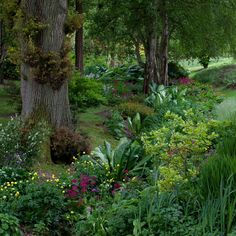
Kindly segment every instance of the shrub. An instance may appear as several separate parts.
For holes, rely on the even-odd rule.
[[[143,104],[136,102],[125,102],[118,105],[117,109],[119,110],[124,117],[132,117],[132,118],[138,113],[139,113],[142,119],[143,119],[148,116],[153,114],[154,112],[155,111],[151,108]]]
[[[199,62],[204,68],[204,69],[208,68],[208,66],[210,62],[210,56],[208,55],[201,55],[199,58]]]
[[[65,197],[60,188],[56,186],[56,184],[45,182],[43,183],[33,182],[27,184],[25,188],[25,192],[21,194],[18,198],[15,198],[11,205],[14,210],[14,214],[20,219],[20,223],[28,228],[34,228],[34,226],[40,222],[41,224],[43,223],[49,228],[51,233],[52,232],[56,234],[61,231],[63,232],[66,225],[64,218],[64,215],[67,213]]]
[[[11,215],[7,214],[4,214],[0,213],[0,235],[7,235],[22,236],[23,234],[20,229],[19,220],[15,217]]]
[[[27,171],[23,169],[7,167],[4,167],[0,169],[0,185],[2,185],[7,182],[18,181],[27,179],[29,175]]]
[[[189,73],[189,72],[185,70],[182,66],[175,62],[169,62],[168,65],[168,75],[170,79],[177,79],[183,77],[188,77]]]
[[[84,107],[96,106],[100,104],[105,103],[106,101],[105,97],[103,95],[103,85],[101,82],[94,79],[86,78],[81,78],[78,73],[79,72],[76,72],[73,78],[70,82],[69,87],[69,98],[72,105],[74,105],[79,108]]]
[[[0,166],[23,167],[28,167],[32,165],[35,158],[37,158],[38,154],[40,150],[40,145],[43,141],[45,136],[48,132],[46,123],[42,122],[35,125],[31,127],[26,127],[22,121],[18,119],[10,120],[5,126],[1,126],[0,133]]]
[[[4,59],[3,64],[2,70],[3,72],[3,76],[5,80],[18,80],[20,77],[19,69],[19,65],[14,64],[8,57]]]
[[[79,155],[87,153],[87,155],[90,151],[90,146],[89,139],[77,133],[76,133],[65,127],[64,127],[57,129],[51,137],[51,150],[52,158],[53,162],[58,163],[64,163],[69,164],[73,161],[73,157],[77,156],[79,153]]]
[[[221,123],[214,121],[194,121],[195,114],[191,110],[185,111],[185,118],[181,117],[168,111],[165,116],[166,122],[164,126],[160,128],[142,136],[144,147],[147,154],[153,156],[154,166],[159,167],[160,175],[159,185],[161,190],[163,191],[172,189],[176,184],[184,182],[190,178],[194,177],[198,173],[199,163],[203,159],[202,155],[213,145],[213,141],[219,136],[215,132],[216,127],[220,126]]]
[[[111,117],[110,116],[106,122],[106,125],[111,134],[117,139],[118,139],[124,136],[124,132],[125,126],[124,120],[120,113],[117,111],[113,111]]]

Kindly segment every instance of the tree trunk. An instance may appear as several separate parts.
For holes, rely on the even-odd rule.
[[[29,64],[31,63],[23,62],[21,66],[21,84],[22,106],[22,116],[24,119],[37,116],[40,114],[45,117],[46,115],[54,127],[71,126],[71,116],[68,95],[68,78],[65,78],[64,83],[57,89],[53,89],[49,83],[39,83],[35,78],[34,70],[40,65],[33,66]],[[65,38],[64,29],[64,25],[67,13],[67,0],[25,0],[21,6],[24,12],[26,19],[25,25],[28,19],[32,18],[36,19],[40,19],[41,22],[45,23],[46,27],[42,31],[35,42],[36,46],[44,53],[50,55],[50,53],[59,53],[63,48]],[[22,37],[22,53],[23,59],[27,54],[27,46],[28,42],[25,37]]]
[[[162,33],[160,46],[159,51],[158,59],[159,63],[159,71],[161,83],[165,85],[168,85],[168,49],[169,39],[168,20],[168,15],[165,13],[163,16],[163,29]]]
[[[75,42],[75,56],[76,60],[75,63],[75,67],[79,70],[81,75],[83,75],[84,69],[83,56],[83,25],[76,31]],[[76,10],[78,14],[83,14],[83,7],[82,0],[75,0],[76,2]]]
[[[146,95],[147,94],[149,90],[149,87],[150,83],[154,82],[156,83],[160,83],[159,78],[157,67],[156,53],[157,49],[157,36],[155,31],[151,32],[153,33],[150,33],[147,44],[145,50],[146,57],[145,74],[145,78],[144,82],[143,91]]]

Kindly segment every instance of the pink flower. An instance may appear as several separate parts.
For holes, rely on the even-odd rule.
[[[74,191],[77,191],[78,190],[78,186],[74,185],[73,185],[71,189]]]
[[[179,83],[185,85],[193,83],[193,80],[189,79],[191,78],[184,77],[183,78],[179,78]]]
[[[77,183],[77,181],[78,180],[74,179],[70,182],[75,183]]]
[[[73,198],[77,196],[77,192],[73,190],[68,190],[67,192],[69,197]]]

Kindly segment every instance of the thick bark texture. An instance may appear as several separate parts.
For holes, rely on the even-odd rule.
[[[76,31],[75,42],[75,57],[76,55],[75,67],[80,71],[81,75],[83,74],[84,70],[83,53],[83,46],[84,42],[83,35],[83,25]],[[76,10],[78,14],[83,14],[83,7],[82,0],[75,0],[76,2]]]
[[[157,47],[157,36],[154,30],[152,33],[150,33],[147,44],[145,50],[146,58],[145,73],[145,77],[143,91],[145,94],[148,93],[149,89],[149,85],[153,82],[159,83],[159,77],[158,72],[156,55]]]
[[[68,95],[68,78],[65,78],[65,81],[59,89],[55,90],[48,83],[42,84],[38,83],[34,78],[34,69],[28,63],[22,63],[21,68],[21,84],[22,106],[22,114],[23,118],[27,118],[32,117],[36,114],[42,113],[49,118],[51,123],[54,127],[67,126],[71,126],[71,116]],[[22,8],[26,17],[26,24],[28,19],[32,18],[37,19],[46,24],[46,26],[39,35],[37,39],[34,43],[44,53],[59,53],[63,47],[65,38],[64,29],[64,25],[67,13],[67,0],[25,0],[22,4]],[[28,42],[26,38],[22,37],[22,56],[24,57],[27,53],[27,46]]]
[[[168,20],[168,16],[169,15],[165,14],[163,16],[163,29],[162,33],[160,46],[159,51],[158,59],[160,79],[162,84],[167,85],[168,85],[168,51],[169,37]]]

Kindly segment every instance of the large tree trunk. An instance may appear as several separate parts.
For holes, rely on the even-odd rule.
[[[80,72],[82,76],[84,71],[83,52],[83,23],[81,27],[76,31],[75,42],[75,55],[76,57],[75,66]],[[76,2],[76,10],[78,14],[83,14],[83,7],[82,0],[75,0]]]
[[[38,65],[34,66],[30,65],[30,62],[24,62],[21,66],[21,84],[22,106],[22,117],[27,118],[37,116],[40,114],[48,117],[51,123],[54,127],[67,126],[71,126],[71,116],[68,95],[68,78],[65,78],[63,84],[56,89],[52,87],[50,83],[39,83],[35,78],[35,69]],[[26,0],[21,4],[26,18],[26,23],[31,18],[38,19],[46,25],[34,43],[43,53],[50,55],[50,53],[59,53],[63,48],[65,38],[64,29],[64,25],[67,14],[67,0]],[[29,43],[26,38],[22,37],[22,54],[23,58],[27,56],[28,50],[27,45]]]
[[[148,41],[146,45],[145,51],[146,57],[145,74],[145,78],[144,82],[143,91],[146,95],[147,94],[149,90],[149,87],[150,83],[154,82],[156,83],[160,83],[158,72],[156,55],[157,47],[157,35],[155,31],[153,31],[149,36]]]
[[[160,45],[158,57],[159,71],[161,83],[165,85],[168,85],[168,53],[169,37],[168,20],[168,16],[165,12],[165,14],[163,14],[163,28]]]

